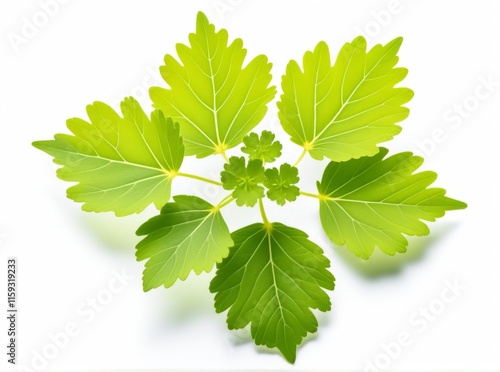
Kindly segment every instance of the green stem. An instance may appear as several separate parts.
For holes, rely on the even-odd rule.
[[[217,208],[220,209],[226,206],[234,201],[235,199],[236,198],[232,197],[232,194],[230,194],[227,196],[218,203]]]
[[[226,163],[229,163],[229,160],[225,152],[226,151],[222,152],[221,153],[221,154],[224,159]]]
[[[269,230],[270,230],[272,226],[268,219],[266,214],[265,211],[263,201],[261,197],[259,200],[259,207],[260,211],[263,221],[265,227]]]
[[[315,194],[307,192],[300,191],[300,195],[301,195],[309,197],[314,198],[321,200],[325,200],[329,198],[328,197],[324,195],[320,194]]]
[[[213,180],[201,176],[185,173],[179,172],[175,175],[178,176],[194,179],[201,181],[219,186],[220,186],[224,185],[220,182]]]
[[[293,167],[295,167],[300,163],[307,153],[308,151],[305,147],[301,154],[297,160],[294,164]]]

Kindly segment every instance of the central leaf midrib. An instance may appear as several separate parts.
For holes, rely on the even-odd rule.
[[[217,111],[217,101],[215,83],[215,77],[213,71],[212,62],[213,58],[211,54],[209,42],[208,37],[208,31],[203,24],[207,51],[208,62],[210,70],[210,79],[212,88],[213,104],[212,110],[214,119],[215,132],[216,132],[217,145],[221,145],[219,130]]]
[[[86,154],[78,152],[73,152],[65,150],[59,150],[60,152],[70,154],[75,154],[83,157],[96,159],[113,163],[122,164],[133,167],[143,168],[146,169],[164,173],[167,177],[171,170],[166,169],[162,167],[161,168],[157,168],[137,163],[130,162],[126,160],[121,161],[116,159],[112,159],[105,157],[93,155]]]
[[[393,202],[373,201],[368,201],[352,199],[335,198],[329,197],[326,200],[326,202],[330,201],[335,203],[344,202],[352,203],[371,204],[387,205],[394,206],[398,206],[413,207],[417,208],[420,207],[421,203],[425,201],[434,197],[436,196],[432,194],[432,196],[422,201],[421,201],[417,204],[410,204],[402,202],[400,203]],[[433,206],[428,206],[431,207],[442,207],[445,205],[431,205]]]
[[[275,290],[275,294],[276,298],[277,298],[279,311],[280,311],[281,319],[283,319],[284,324],[286,325],[285,317],[284,316],[283,311],[283,307],[280,300],[277,282],[276,277],[274,260],[273,259],[272,247],[271,236],[271,231],[267,231],[266,233],[268,237],[269,257],[273,280],[273,286]]]

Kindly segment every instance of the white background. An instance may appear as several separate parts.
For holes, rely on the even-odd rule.
[[[44,19],[39,1],[2,1],[0,8],[0,146],[1,172],[0,213],[0,278],[5,278],[6,258],[13,255],[19,260],[19,326],[18,355],[20,364],[51,370],[192,369],[364,370],[368,361],[391,370],[491,370],[500,368],[498,197],[498,108],[500,91],[498,84],[490,94],[481,81],[492,79],[499,83],[499,4],[493,1],[317,1],[265,0],[153,1],[107,0],[69,1]],[[343,247],[334,247],[321,231],[315,200],[304,198],[282,209],[269,206],[269,218],[303,229],[325,250],[337,280],[337,289],[332,293],[333,311],[319,315],[320,332],[299,348],[296,366],[291,366],[279,355],[254,346],[245,331],[229,332],[225,325],[225,315],[213,312],[213,296],[206,290],[213,273],[191,278],[170,288],[143,293],[141,286],[142,263],[134,261],[135,229],[155,212],[152,208],[140,215],[123,218],[80,211],[80,206],[65,198],[66,184],[55,177],[51,158],[30,146],[33,140],[48,139],[58,132],[67,132],[64,121],[72,116],[85,117],[85,106],[97,99],[115,105],[125,96],[133,94],[147,107],[146,87],[162,83],[157,72],[165,53],[175,53],[175,42],[187,42],[187,34],[194,30],[197,10],[204,11],[217,28],[228,28],[230,38],[243,37],[250,58],[264,52],[273,63],[274,83],[278,87],[288,59],[299,59],[320,40],[326,40],[334,56],[343,43],[364,32],[371,46],[404,36],[399,65],[411,70],[403,85],[415,90],[410,117],[402,123],[403,132],[387,145],[392,151],[415,150],[426,156],[424,167],[440,173],[436,185],[447,188],[449,195],[468,202],[468,210],[450,213],[432,225],[430,237],[411,238],[408,253],[389,258],[378,254],[368,262],[359,261]],[[466,287],[423,331],[410,321],[422,307],[437,306],[446,281],[457,281]],[[92,320],[86,302],[107,288],[115,272],[123,271],[132,278]],[[300,151],[279,128],[274,101],[260,129],[273,129],[286,145],[285,160],[295,160]],[[175,180],[174,193],[194,193],[214,202],[225,195],[195,181]],[[259,219],[257,210],[238,210],[232,205],[223,211],[232,230]],[[302,188],[311,192],[325,165],[307,159],[301,164]],[[188,158],[183,169],[216,178],[222,162],[212,157],[199,164]],[[412,342],[391,359],[383,355],[382,344],[393,343],[401,332],[409,332]],[[80,333],[54,351],[50,335],[58,335],[73,321]],[[6,371],[6,318],[0,315],[0,367]],[[36,33],[22,36],[25,19],[37,22]],[[13,33],[27,39],[16,48],[12,41]],[[457,117],[453,110],[465,103],[470,108]],[[45,351],[53,358],[45,363],[35,356]],[[440,134],[438,143],[431,139],[436,129]],[[0,283],[0,299],[7,287]]]

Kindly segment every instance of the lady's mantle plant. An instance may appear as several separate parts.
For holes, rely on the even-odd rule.
[[[327,290],[334,290],[334,277],[328,269],[329,263],[321,248],[298,229],[267,220],[263,200],[267,198],[280,205],[295,201],[299,196],[311,197],[319,203],[321,223],[328,237],[337,245],[345,245],[357,256],[368,259],[376,246],[389,255],[405,252],[408,243],[404,235],[426,235],[430,232],[424,221],[432,221],[444,215],[445,211],[465,208],[466,204],[447,197],[443,189],[430,187],[437,175],[430,171],[415,173],[424,160],[408,152],[388,156],[388,150],[377,145],[393,138],[402,129],[395,124],[408,117],[409,110],[403,106],[414,96],[409,88],[394,87],[404,79],[408,70],[396,66],[402,38],[397,38],[384,46],[377,45],[367,52],[365,38],[359,37],[342,47],[333,66],[327,44],[321,41],[313,51],[305,52],[302,65],[290,60],[282,80],[282,93],[278,105],[280,122],[293,143],[301,147],[302,152],[295,163],[271,166],[281,155],[282,146],[271,132],[249,133],[261,121],[277,91],[271,85],[271,65],[265,56],[259,55],[243,67],[247,51],[238,38],[229,45],[226,29],[216,32],[203,13],[198,13],[195,33],[189,35],[189,45],[177,44],[178,58],[168,54],[160,71],[169,88],[152,87],[150,94],[155,109],[149,118],[134,98],[123,99],[120,115],[105,103],[97,102],[87,107],[89,122],[78,118],[68,119],[67,126],[72,134],[56,134],[54,140],[34,142],[34,146],[54,157],[60,179],[76,183],[66,193],[86,211],[103,212],[111,211],[120,216],[139,213],[152,203],[162,212],[139,227],[137,234],[144,237],[137,246],[137,260],[146,260],[143,281],[145,291],[162,286],[170,287],[179,279],[184,281],[193,270],[196,274],[211,271],[217,262],[217,271],[209,289],[214,293],[216,312],[227,311],[227,323],[230,330],[250,326],[256,344],[278,349],[289,362],[295,362],[297,348],[306,334],[316,332],[318,323],[311,309],[330,310],[331,304]],[[229,192],[216,206],[196,196],[180,195],[171,197],[171,185],[177,177],[186,177],[218,185]],[[181,172],[183,157],[192,155],[199,158],[220,154],[226,161],[219,181]],[[221,212],[224,207],[233,202],[240,206],[261,208],[262,221],[230,233]],[[299,191],[299,163],[308,154],[317,161],[327,157],[330,161],[317,185],[317,192]],[[226,150],[242,145],[243,156],[227,158]]]

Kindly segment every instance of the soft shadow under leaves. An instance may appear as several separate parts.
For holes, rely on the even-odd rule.
[[[438,242],[459,225],[456,223],[448,223],[444,222],[432,227],[432,234],[422,237],[408,237],[409,244],[405,253],[397,253],[393,256],[383,253],[377,246],[371,256],[367,261],[356,256],[345,247],[335,247],[335,251],[341,258],[362,275],[367,278],[374,278],[398,274],[405,266],[422,260],[430,249]]]

